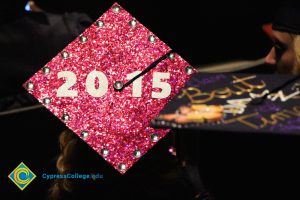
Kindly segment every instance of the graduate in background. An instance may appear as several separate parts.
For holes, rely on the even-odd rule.
[[[266,63],[272,65],[276,65],[279,73],[300,74],[300,2],[290,2],[284,4],[278,9],[277,13],[274,18],[272,26],[273,32],[273,39],[274,45],[268,54],[265,59]]]

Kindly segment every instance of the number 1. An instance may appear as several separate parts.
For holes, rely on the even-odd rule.
[[[141,76],[132,83],[132,97],[141,97],[142,95],[142,80],[143,76]],[[142,72],[140,71],[135,71],[135,72],[128,74],[127,75],[127,80],[129,80],[135,77],[136,76]]]

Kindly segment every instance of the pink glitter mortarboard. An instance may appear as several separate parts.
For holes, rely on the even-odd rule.
[[[172,52],[170,48],[119,5],[116,3],[108,10],[102,16],[25,83],[24,87],[48,109],[85,142],[97,152],[118,171],[123,174],[163,137],[167,134],[169,130],[154,129],[149,126],[151,120],[155,118],[172,97],[182,88],[194,70],[189,64],[178,55]]]

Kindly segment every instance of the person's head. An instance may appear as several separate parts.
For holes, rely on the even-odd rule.
[[[279,8],[276,14],[272,25],[273,33],[273,39],[274,45],[268,54],[265,60],[267,64],[276,65],[278,73],[300,74],[300,8],[299,4],[289,3],[290,4],[283,5]]]

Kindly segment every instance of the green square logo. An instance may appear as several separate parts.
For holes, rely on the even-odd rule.
[[[36,177],[36,175],[22,162],[9,174],[8,178],[14,182],[21,190],[24,190]]]

